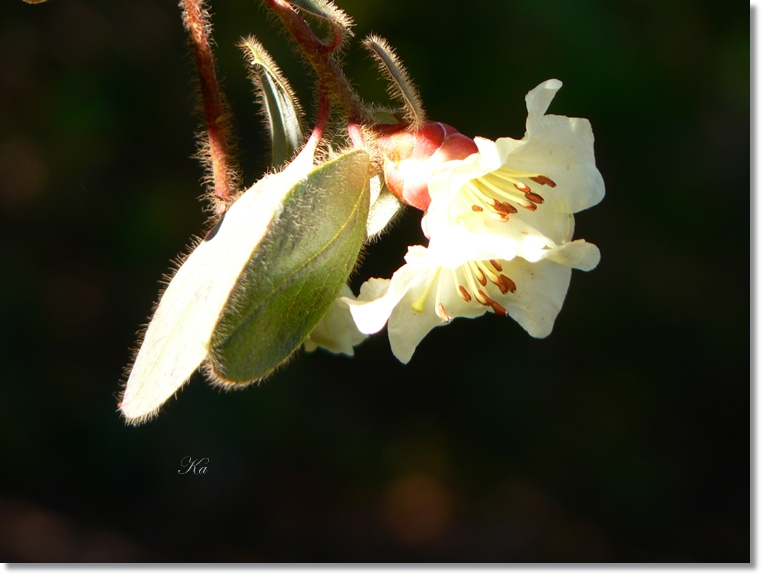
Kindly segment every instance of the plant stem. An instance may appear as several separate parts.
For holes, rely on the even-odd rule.
[[[333,36],[331,42],[326,44],[317,37],[308,24],[285,0],[267,0],[268,4],[276,14],[299,45],[305,55],[316,72],[322,90],[327,90],[341,105],[345,109],[350,121],[363,123],[371,120],[359,96],[351,86],[342,69],[334,55],[343,42],[343,31],[340,25],[332,21]]]
[[[204,5],[204,0],[182,0],[183,22],[191,37],[199,76],[208,142],[208,149],[203,145],[199,155],[204,160],[208,160],[214,197],[218,202],[217,213],[224,211],[226,204],[231,201],[235,193],[238,176],[233,164],[231,149],[232,132],[229,117],[217,79],[215,61],[211,46],[211,27],[208,13]]]

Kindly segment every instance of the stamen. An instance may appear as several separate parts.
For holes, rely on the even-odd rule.
[[[485,286],[487,282],[487,279],[482,269],[478,265],[477,263],[469,261],[468,263],[474,273],[475,273],[477,281],[483,286]]]
[[[529,200],[537,204],[541,204],[545,202],[544,201],[543,197],[533,192],[529,191],[528,191],[526,192],[525,193],[525,197]]]
[[[548,185],[552,188],[556,188],[556,183],[551,179],[544,175],[540,174],[540,175],[529,177],[529,179],[541,185]]]
[[[501,205],[502,210],[510,214],[514,214],[518,212],[517,208],[506,202],[502,202]]]
[[[480,189],[474,184],[474,179],[466,183],[463,188],[478,204],[483,204],[486,202],[483,200],[487,199]]]
[[[509,214],[502,209],[503,205],[500,201],[496,199],[492,199],[491,207],[495,212],[488,212],[488,216],[496,220],[504,222],[508,220]]]
[[[498,279],[499,280],[498,285],[502,293],[505,294],[508,290],[512,293],[516,292],[517,287],[514,281],[509,278],[503,274],[501,274]]]
[[[504,307],[488,296],[483,292],[479,289],[479,293],[486,301],[482,304],[488,306],[492,308],[494,312],[501,315],[506,316],[508,315],[508,311]]]
[[[477,178],[471,181],[478,181],[478,183],[489,189],[493,193],[506,199],[516,199],[516,193],[510,193],[508,189],[500,187],[488,180],[492,174],[487,174],[489,175],[483,177]]]
[[[493,199],[486,195],[476,186],[472,182],[474,181],[468,181],[462,189],[462,190],[466,196],[471,198],[475,203],[475,205],[482,207],[490,207],[489,200]]]
[[[466,302],[470,302],[472,298],[471,296],[465,287],[459,284],[458,289],[461,296]]]
[[[488,302],[489,299],[487,295],[481,290],[476,290],[475,292],[475,296],[478,302],[483,305],[489,305]]]
[[[523,207],[526,207],[524,198],[515,193],[511,193],[509,188],[501,187],[490,181],[490,178],[494,177],[494,173],[492,173],[482,177],[476,178],[470,182],[477,182],[486,188],[490,193],[508,200],[511,200],[516,202]],[[480,193],[488,197],[491,195],[480,190]],[[499,182],[501,180],[497,178]]]
[[[481,270],[485,273],[490,281],[498,286],[499,280],[497,275],[491,270],[489,266],[482,262],[480,262],[477,264]]]
[[[489,260],[491,265],[498,271],[502,271],[502,269],[503,269],[501,265],[497,260],[493,259]]]
[[[538,206],[530,201],[529,205],[525,205],[521,206],[533,212],[536,211],[537,207]]]
[[[507,309],[495,301],[491,300],[490,304],[492,308],[495,313],[507,317],[509,314]]]
[[[484,304],[485,303],[479,300],[478,291],[470,265],[470,261],[458,268],[463,271],[462,272],[470,290],[475,296],[477,300],[480,303]]]
[[[483,212],[483,208],[477,205],[472,205],[471,209],[475,212]]]
[[[531,192],[531,188],[525,184],[521,182],[516,182],[513,186],[523,193],[527,193]]]
[[[449,322],[450,318],[446,312],[441,300],[442,279],[440,276],[438,282],[435,299],[435,308],[438,316],[445,322]]]

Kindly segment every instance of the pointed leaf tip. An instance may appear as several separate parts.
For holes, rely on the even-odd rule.
[[[254,37],[250,36],[242,41],[240,46],[244,51],[252,70],[251,77],[261,101],[271,137],[271,146],[272,152],[271,165],[276,168],[291,159],[304,142],[304,136],[301,123],[302,113],[301,107],[291,87],[279,68],[266,50]]]

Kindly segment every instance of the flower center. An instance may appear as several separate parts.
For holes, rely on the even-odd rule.
[[[453,270],[440,267],[435,268],[428,277],[421,294],[411,305],[412,309],[419,313],[423,312],[430,293],[436,282],[436,292],[434,305],[436,314],[447,324],[451,319],[441,299],[442,285],[448,276],[453,281],[456,291],[464,301],[469,302],[476,300],[479,304],[489,307],[496,313],[504,316],[508,316],[508,310],[485,293],[488,280],[499,288],[502,294],[515,292],[517,287],[514,281],[502,273],[503,267],[496,259],[488,261],[469,261]]]
[[[538,205],[544,203],[544,198],[533,191],[527,181],[533,182],[540,185],[547,185],[552,188],[556,187],[556,183],[546,175],[540,173],[523,171],[505,167],[501,168],[483,176],[472,179],[465,184],[458,197],[474,212],[482,212],[486,211],[489,216],[499,221],[508,221],[510,214],[518,213],[517,206],[534,212]]]

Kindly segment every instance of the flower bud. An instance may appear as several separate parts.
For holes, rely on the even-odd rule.
[[[461,160],[479,151],[473,140],[462,134],[451,126],[440,122],[425,122],[421,127],[413,130],[403,129],[382,135],[377,140],[384,162],[384,175],[387,186],[393,194],[406,204],[426,211],[430,202],[428,187],[428,180],[438,165],[449,160]]]

